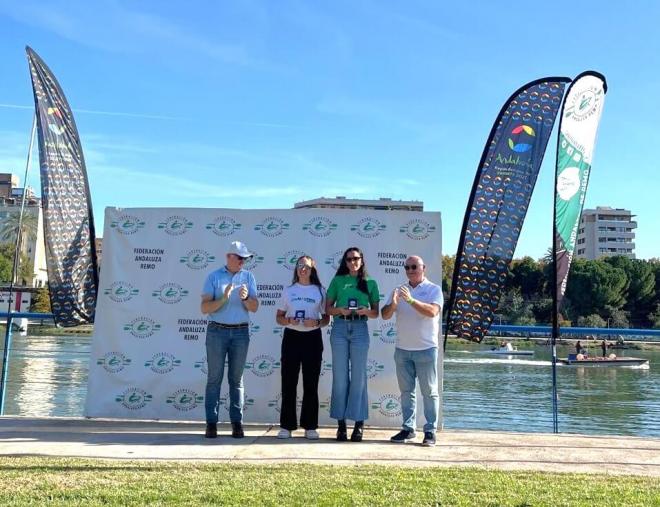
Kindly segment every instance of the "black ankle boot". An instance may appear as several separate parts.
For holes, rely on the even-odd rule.
[[[348,440],[346,423],[345,420],[338,420],[338,428],[336,436],[337,441],[346,441]]]
[[[242,425],[240,422],[236,422],[238,423],[232,423],[232,437],[235,438],[244,438],[244,433]]]
[[[351,441],[354,442],[361,442],[363,438],[363,425],[364,425],[363,421],[356,421],[355,424],[354,428],[351,435]]]

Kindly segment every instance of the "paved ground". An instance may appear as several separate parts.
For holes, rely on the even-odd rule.
[[[63,456],[93,458],[258,463],[281,463],[298,462],[336,464],[358,464],[367,463],[412,466],[480,466],[499,469],[646,475],[660,477],[660,439],[621,437],[511,433],[505,432],[448,430],[438,433],[438,445],[434,448],[421,447],[421,434],[416,444],[392,444],[388,440],[394,431],[366,428],[364,443],[338,442],[334,440],[334,429],[322,427],[320,441],[308,441],[302,438],[302,431],[295,432],[291,440],[277,440],[276,435],[279,428],[270,426],[246,426],[246,438],[239,440],[228,437],[229,427],[219,427],[220,437],[214,440],[203,438],[204,425],[199,423],[121,421],[54,418],[0,417],[0,456]]]

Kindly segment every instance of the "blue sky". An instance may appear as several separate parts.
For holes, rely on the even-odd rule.
[[[509,95],[524,83],[545,76],[573,76],[590,68],[605,74],[609,85],[585,207],[604,205],[629,209],[639,217],[635,252],[639,258],[660,257],[657,193],[660,101],[653,99],[660,89],[659,3],[641,0],[629,5],[559,0],[549,4],[474,1],[462,6],[453,2],[385,1],[210,1],[172,2],[0,0],[0,171],[23,174],[32,116],[32,94],[24,49],[29,44],[54,71],[75,113],[86,159],[97,228],[101,228],[105,206],[288,208],[298,201],[323,196],[424,200],[426,210],[443,213],[443,252],[452,255],[456,250],[465,209],[479,159],[494,118]],[[552,135],[515,256],[543,257],[551,241],[553,181],[556,135]],[[35,164],[28,183],[38,188],[38,172]]]

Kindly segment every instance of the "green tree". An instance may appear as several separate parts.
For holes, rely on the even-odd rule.
[[[604,315],[607,305],[617,309],[622,308],[626,301],[624,292],[628,285],[628,280],[625,272],[621,269],[614,267],[610,264],[601,260],[590,260],[574,259],[569,276],[566,294],[570,301],[573,314],[570,320],[575,320],[580,316],[595,314]]]
[[[625,273],[627,278],[628,286],[625,292],[626,302],[623,308],[630,314],[630,318],[638,325],[647,325],[647,315],[652,311],[653,307],[656,286],[655,273],[653,267],[648,261],[636,259],[631,259],[624,256],[613,256],[603,260],[616,268],[622,269]]]
[[[9,212],[0,225],[0,241],[7,242],[15,245],[20,223],[21,237],[21,243],[25,245],[27,241],[35,239],[37,234],[38,219],[37,215],[29,210],[26,210],[23,215],[22,223],[20,217],[20,211]]]
[[[532,304],[525,301],[518,288],[516,288],[506,293],[506,294],[501,300],[496,313],[501,315],[509,323],[513,325],[532,325],[537,323],[532,310]]]
[[[541,298],[545,281],[542,265],[530,257],[526,256],[521,259],[514,259],[511,264],[509,277],[507,281],[507,288],[510,289],[518,288],[522,296],[527,300],[537,300]]]
[[[33,296],[32,301],[30,308],[30,312],[41,313],[52,313],[50,302],[49,291],[47,287],[40,287],[37,291]]]
[[[581,316],[577,319],[577,323],[578,327],[583,327],[606,328],[606,322],[600,315],[596,314],[591,314],[587,316]]]
[[[616,328],[629,328],[630,326],[627,312],[621,309],[614,308],[610,306],[607,306],[606,309],[609,327]]]
[[[455,259],[455,255],[444,255],[442,259],[442,290],[446,297],[448,297],[451,291],[453,273],[454,271]]]
[[[653,312],[648,315],[648,319],[650,322],[652,327],[658,329],[656,328],[660,328],[660,303],[658,303],[655,308],[654,312]]]
[[[38,216],[30,210],[25,210],[22,221],[20,220],[20,211],[15,211],[8,213],[0,225],[0,241],[2,242],[0,255],[8,260],[10,265],[9,274],[3,281],[7,282],[11,282],[11,275],[15,250],[16,239],[20,228],[21,231],[19,249],[19,260],[16,280],[17,284],[31,285],[34,277],[33,271],[33,266],[28,257],[23,251],[23,247],[29,242],[34,241],[37,235]]]

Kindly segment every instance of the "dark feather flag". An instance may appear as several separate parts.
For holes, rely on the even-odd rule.
[[[94,228],[91,201],[84,159],[78,133],[70,107],[55,77],[43,61],[30,47],[26,48],[34,93],[39,147],[46,258],[52,311],[57,325],[70,326],[93,322],[97,294],[98,280]]]
[[[560,118],[559,136],[558,140],[555,185],[554,253],[556,265],[556,313],[561,307],[561,303],[565,292],[570,266],[575,249],[579,223],[587,188],[598,126],[602,112],[607,86],[605,78],[602,74],[592,71],[588,71],[578,75],[568,89]]]
[[[568,78],[550,77],[531,82],[515,92],[503,106],[492,128],[481,158],[466,211],[456,258],[447,321],[447,333],[453,333],[460,337],[480,342],[490,326],[494,312],[498,305],[538,173],[563,95]]]

